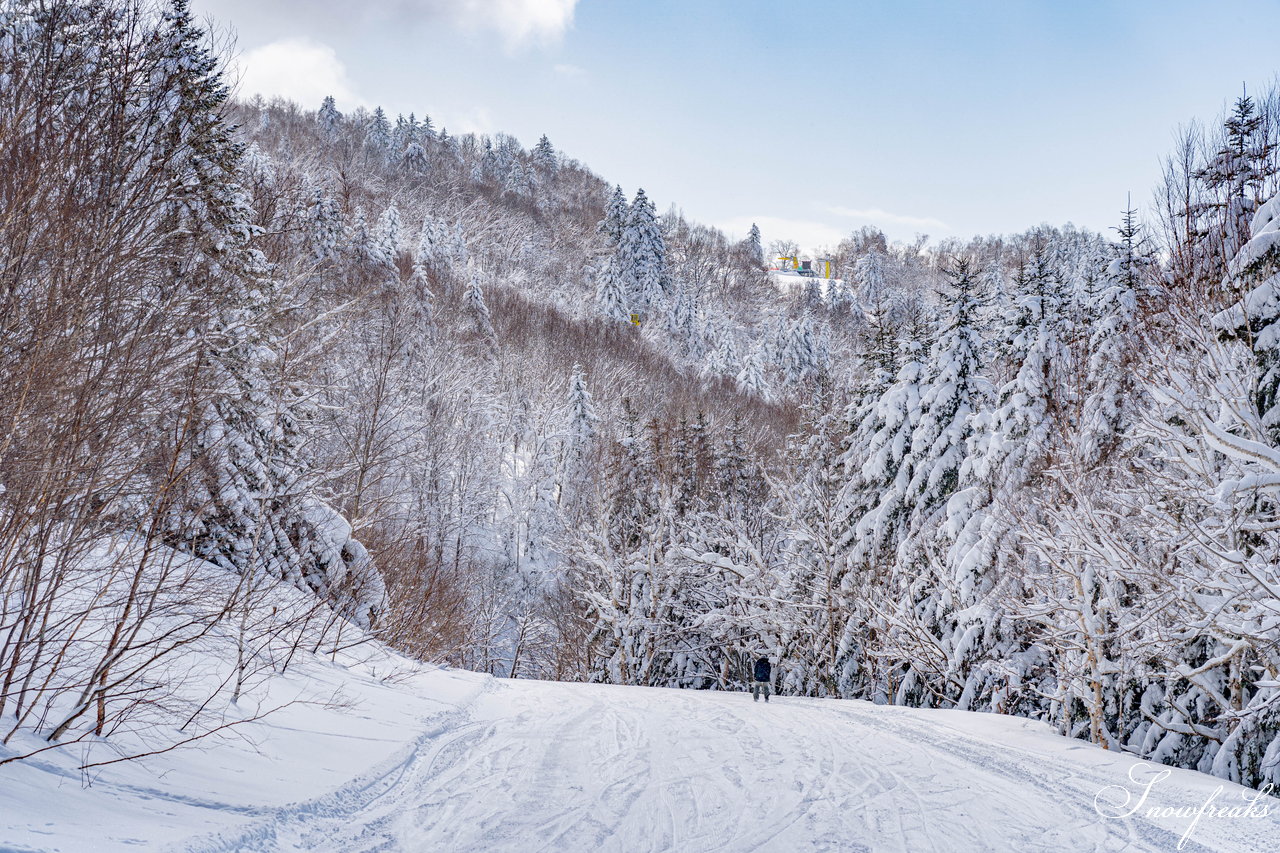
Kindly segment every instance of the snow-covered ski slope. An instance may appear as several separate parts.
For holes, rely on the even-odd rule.
[[[821,288],[823,293],[827,293],[834,286],[843,280],[836,278],[827,278],[819,276],[813,277],[802,276],[797,271],[770,269],[769,274],[774,284],[780,288],[802,288],[812,281],[816,281]]]
[[[748,694],[502,680],[448,670],[392,670],[389,658],[345,666],[311,663],[308,683],[341,692],[346,708],[291,706],[243,731],[247,738],[107,768],[84,788],[67,756],[0,767],[0,847],[4,850],[367,851],[853,851],[1173,851],[1192,820],[1184,816],[1147,816],[1147,809],[1199,809],[1207,800],[1242,811],[1252,792],[1194,772],[1139,766],[1133,758],[1056,736],[1045,726],[1012,717],[785,697],[754,705]],[[1200,817],[1182,850],[1273,851],[1280,832],[1280,801],[1264,796],[1249,815]],[[1132,809],[1153,777],[1141,808]]]

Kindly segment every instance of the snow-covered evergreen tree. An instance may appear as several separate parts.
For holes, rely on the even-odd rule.
[[[785,381],[789,384],[795,384],[821,373],[826,367],[822,359],[811,317],[807,312],[799,320],[788,323],[785,332],[781,333],[778,360]]]
[[[424,344],[436,336],[436,321],[435,295],[431,288],[428,274],[421,262],[415,262],[412,268],[407,294],[410,301],[411,327],[409,345],[416,355],[421,355]]]
[[[557,152],[545,133],[530,152],[532,162],[535,168],[550,176],[556,173],[558,166]]]
[[[786,520],[785,551],[775,596],[795,606],[771,612],[786,668],[783,682],[787,693],[850,698],[860,692],[851,684],[858,665],[844,658],[841,640],[847,625],[853,620],[845,582],[849,567],[844,541],[845,523],[838,498],[844,483],[844,468],[840,460],[847,427],[825,387],[809,407],[805,432],[792,438],[789,451],[796,460],[794,480],[778,486]],[[869,613],[857,614],[864,623]]]
[[[937,513],[957,487],[961,468],[968,452],[968,439],[971,432],[970,416],[979,411],[990,397],[990,388],[982,373],[982,342],[977,332],[978,312],[978,294],[969,263],[961,258],[950,273],[952,289],[946,295],[946,312],[938,338],[931,350],[922,378],[919,420],[913,430],[907,464],[912,473],[903,498],[911,508],[911,526],[916,532],[924,531],[935,522]]]
[[[1223,127],[1224,134],[1223,145],[1195,175],[1213,193],[1216,223],[1210,238],[1215,245],[1220,242],[1222,256],[1228,260],[1238,253],[1250,236],[1250,224],[1254,214],[1262,200],[1261,195],[1266,182],[1275,172],[1277,167],[1273,158],[1276,142],[1269,138],[1258,110],[1252,98],[1244,93],[1236,102]]]
[[[803,302],[806,308],[811,311],[822,306],[824,302],[823,286],[821,280],[816,277],[810,277],[805,280],[803,287]]]
[[[369,257],[372,262],[389,268],[393,267],[398,253],[401,239],[402,223],[397,205],[391,204],[380,216],[373,233],[369,253]]]
[[[770,390],[764,367],[765,359],[760,347],[756,346],[752,348],[735,377],[740,387],[748,393],[763,400],[770,400]]]
[[[318,112],[318,119],[327,139],[331,139],[335,136],[342,119],[342,114],[337,110],[335,99],[331,96],[325,96]]]
[[[959,490],[947,501],[944,539],[950,543],[943,594],[933,617],[946,680],[964,686],[954,701],[963,709],[993,706],[1007,711],[1026,700],[1017,687],[1034,682],[1035,672],[1022,668],[1040,659],[1028,651],[1028,641],[1010,628],[1005,609],[997,593],[997,579],[1027,560],[1017,531],[1025,528],[1030,513],[1025,485],[1043,471],[1051,453],[1064,441],[1065,414],[1072,407],[1064,374],[1068,366],[1066,341],[1073,335],[1066,312],[1071,291],[1054,273],[1036,261],[1030,274],[1021,275],[1000,335],[1017,367],[1014,377],[1001,388],[992,408],[978,411],[969,417],[972,431],[967,440],[968,454],[959,470]]]
[[[407,143],[406,147],[402,150],[401,160],[405,168],[416,174],[425,175],[430,171],[430,161],[426,151],[420,141],[413,139]]]
[[[1280,446],[1280,195],[1268,201],[1256,213],[1251,224],[1251,237],[1232,261],[1229,271],[1245,294],[1240,302],[1219,314],[1214,321],[1216,327],[1224,333],[1246,341],[1252,350],[1257,368],[1255,404],[1273,444]]]
[[[620,322],[630,322],[629,304],[627,299],[623,277],[619,271],[617,257],[611,256],[602,261],[596,272],[596,302],[600,313],[608,319]]]
[[[844,277],[831,280],[828,286],[828,300],[833,314],[838,317],[850,316],[859,317],[861,313],[856,314],[858,303],[849,279]]]
[[[219,390],[204,415],[193,449],[192,465],[199,471],[198,487],[186,493],[172,520],[174,534],[198,556],[251,577],[263,574],[312,588],[365,626],[371,623],[384,606],[382,583],[362,546],[353,539],[349,525],[315,496],[315,485],[302,454],[302,434],[297,413],[302,397],[272,380],[274,353],[240,314],[232,317],[219,331],[225,344],[209,360]]]
[[[762,242],[761,233],[757,225],[753,223],[747,237],[744,242],[746,252],[748,257],[752,263],[763,268],[765,262],[764,249]]]
[[[925,369],[920,341],[903,339],[898,358],[900,367],[892,383],[855,413],[861,416],[852,425],[848,451],[843,459],[850,476],[841,494],[841,506],[848,520],[846,543],[854,560],[866,564],[893,560],[906,534],[910,508],[905,502],[905,494],[913,473],[908,455],[912,435],[921,416],[920,405]]]
[[[626,223],[621,233],[616,255],[628,303],[642,312],[655,307],[664,299],[666,288],[666,250],[662,231],[652,203],[640,188],[628,211]]]
[[[579,365],[575,365],[571,374],[569,401],[569,446],[572,454],[576,456],[581,454],[589,443],[597,437],[600,420],[586,385],[585,377]]]
[[[530,197],[530,180],[522,163],[517,159],[512,159],[506,172],[503,184],[503,192],[515,198],[526,199]]]
[[[887,297],[886,258],[878,251],[873,249],[856,261],[854,269],[854,280],[856,288],[855,300],[866,307],[883,303]]]
[[[344,225],[341,210],[336,201],[328,196],[321,187],[314,187],[310,194],[310,200],[306,211],[307,239],[311,257],[317,264],[338,257],[343,237]]]
[[[1119,233],[1122,240],[1117,257],[1111,261],[1094,289],[1094,295],[1087,309],[1094,322],[1089,341],[1089,371],[1091,388],[1084,404],[1080,427],[1085,459],[1098,461],[1117,444],[1130,424],[1130,414],[1137,401],[1138,387],[1135,379],[1133,361],[1138,350],[1139,320],[1139,301],[1146,289],[1144,282],[1151,262],[1146,253],[1140,227],[1131,211],[1125,213]]]
[[[392,129],[389,121],[382,107],[377,106],[370,118],[366,130],[366,142],[379,153],[385,156],[390,154],[392,139]]]
[[[473,263],[468,271],[467,285],[464,294],[464,301],[476,335],[482,339],[487,347],[496,347],[496,333],[492,323],[490,311],[485,301],[478,270]]]
[[[1054,441],[1063,439],[1055,431],[1071,405],[1064,376],[1067,365],[1066,343],[1073,335],[1066,313],[1069,294],[1066,285],[1041,262],[1041,250],[1025,274],[1018,277],[1009,310],[997,334],[1014,364],[1015,376],[999,390],[993,409],[976,412],[972,417],[967,456],[960,471],[959,484],[962,488],[950,499],[947,510],[948,537],[954,542],[951,561],[964,575],[988,566],[1010,523],[1004,515],[1022,486],[1037,472]]]
[[[605,209],[605,216],[599,223],[597,227],[598,232],[604,236],[610,249],[615,249],[620,244],[623,232],[626,227],[627,216],[629,208],[621,186],[615,186]]]
[[[699,360],[702,354],[698,323],[697,290],[688,282],[677,282],[672,288],[672,293],[667,305],[667,314],[666,321],[667,331],[676,343],[680,355]]]

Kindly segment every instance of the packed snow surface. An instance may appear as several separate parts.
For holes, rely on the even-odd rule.
[[[838,278],[826,278],[822,276],[802,276],[798,271],[770,269],[769,274],[777,286],[784,287],[789,286],[802,287],[811,281],[817,281],[824,293],[843,280]]]
[[[345,708],[295,704],[241,730],[243,738],[100,769],[86,787],[71,754],[0,766],[0,847],[6,850],[337,851],[892,851],[1173,851],[1193,820],[1185,815],[1148,816],[1147,811],[1236,806],[1237,816],[1202,816],[1180,849],[1240,852],[1274,850],[1280,827],[1280,801],[1195,772],[1158,768],[1057,735],[1039,723],[996,715],[877,706],[860,702],[777,697],[767,705],[736,693],[501,680],[475,674],[418,667],[388,657],[307,666],[306,680],[272,684],[274,699],[293,689],[340,694]]]

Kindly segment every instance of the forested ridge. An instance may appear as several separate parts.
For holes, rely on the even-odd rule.
[[[787,288],[765,262],[796,247],[752,233],[741,242],[603,180],[543,137],[527,149],[511,136],[454,135],[422,114],[232,99],[218,54],[183,2],[0,1],[0,669],[0,740],[37,735],[51,746],[164,724],[188,733],[296,657],[375,639],[417,658],[508,676],[709,689],[742,689],[752,656],[773,655],[783,693],[1027,715],[1105,747],[1259,786],[1280,781],[1280,228],[1277,92],[1239,96],[1222,119],[1184,130],[1149,206],[1120,213],[1113,234],[1043,224],[1016,235],[902,244],[866,227],[830,250],[838,278]],[[225,640],[229,672],[196,700],[174,670],[184,649]],[[275,588],[304,590],[283,613]]]

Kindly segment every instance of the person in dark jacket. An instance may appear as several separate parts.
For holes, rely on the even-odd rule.
[[[758,701],[762,692],[767,704],[770,695],[771,665],[768,658],[762,656],[755,661],[753,671],[754,680],[752,689],[753,701]]]

